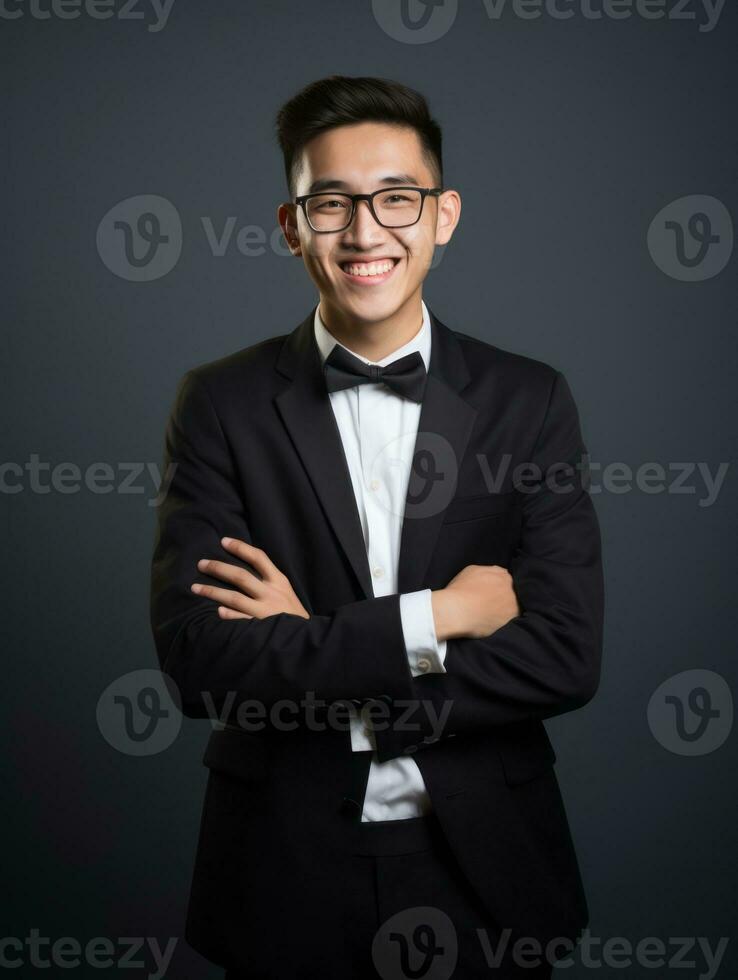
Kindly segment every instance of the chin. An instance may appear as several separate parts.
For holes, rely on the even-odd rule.
[[[337,304],[348,314],[366,321],[380,321],[388,319],[396,313],[402,305],[404,298],[400,296],[376,297],[353,297],[345,298]]]

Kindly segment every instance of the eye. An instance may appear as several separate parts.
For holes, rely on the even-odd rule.
[[[321,199],[314,204],[314,208],[325,211],[326,210],[334,210],[343,208],[345,209],[348,203],[339,199]]]

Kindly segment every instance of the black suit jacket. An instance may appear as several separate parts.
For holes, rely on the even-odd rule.
[[[603,620],[603,588],[599,528],[581,468],[565,476],[585,455],[575,402],[560,371],[448,328],[431,312],[432,350],[402,533],[398,593],[374,598],[358,513],[338,430],[323,379],[313,332],[314,309],[293,331],[185,373],[166,430],[165,466],[178,464],[160,509],[151,580],[151,620],[160,666],[178,685],[185,715],[212,718],[212,709],[253,700],[270,710],[283,701],[281,725],[268,720],[258,732],[233,725],[211,732],[203,760],[209,771],[186,927],[188,942],[214,962],[283,978],[308,961],[317,976],[330,976],[330,945],[341,944],[355,838],[371,754],[354,754],[339,709],[348,702],[376,701],[393,719],[376,736],[380,762],[412,751],[453,853],[493,919],[516,935],[575,938],[588,921],[588,910],[543,719],[581,707],[591,699],[599,683]],[[444,673],[412,677],[406,659],[398,594],[423,588],[441,589],[464,565],[500,564],[510,569],[522,614],[487,638],[449,639]],[[190,592],[194,580],[223,584],[196,571],[198,558],[235,559],[220,546],[221,536],[242,538],[262,548],[289,579],[311,618],[282,614],[259,620],[222,621],[214,602]],[[322,730],[285,705],[304,705],[307,691],[320,705],[313,721],[335,719]],[[446,720],[440,738],[434,738],[428,705]],[[513,479],[520,463],[532,463],[524,488]],[[499,469],[504,479],[491,492],[486,480]],[[303,946],[297,953],[289,932],[298,926]]]

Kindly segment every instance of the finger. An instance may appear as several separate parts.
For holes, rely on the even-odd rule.
[[[218,612],[221,618],[229,620],[236,619],[251,619],[255,617],[230,609],[225,606],[218,606]]]
[[[211,599],[239,612],[253,614],[256,603],[253,600],[239,592],[224,589],[200,583],[194,583],[191,587],[192,591],[199,595]]]
[[[264,579],[271,579],[277,575],[281,574],[277,566],[273,563],[264,550],[239,539],[225,537],[221,539],[221,544],[228,550],[253,566]]]
[[[240,590],[255,597],[263,592],[262,580],[248,571],[238,566],[214,559],[202,559],[198,561],[197,566],[200,571],[238,586]]]

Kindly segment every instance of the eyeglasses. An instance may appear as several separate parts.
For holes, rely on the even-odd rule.
[[[424,202],[427,196],[437,196],[442,193],[442,188],[424,188],[404,186],[378,190],[370,194],[348,194],[332,192],[322,192],[295,197],[294,203],[302,207],[310,227],[317,233],[328,233],[342,231],[352,223],[358,201],[366,200],[375,221],[383,227],[392,228],[408,227],[418,222],[422,213]]]

